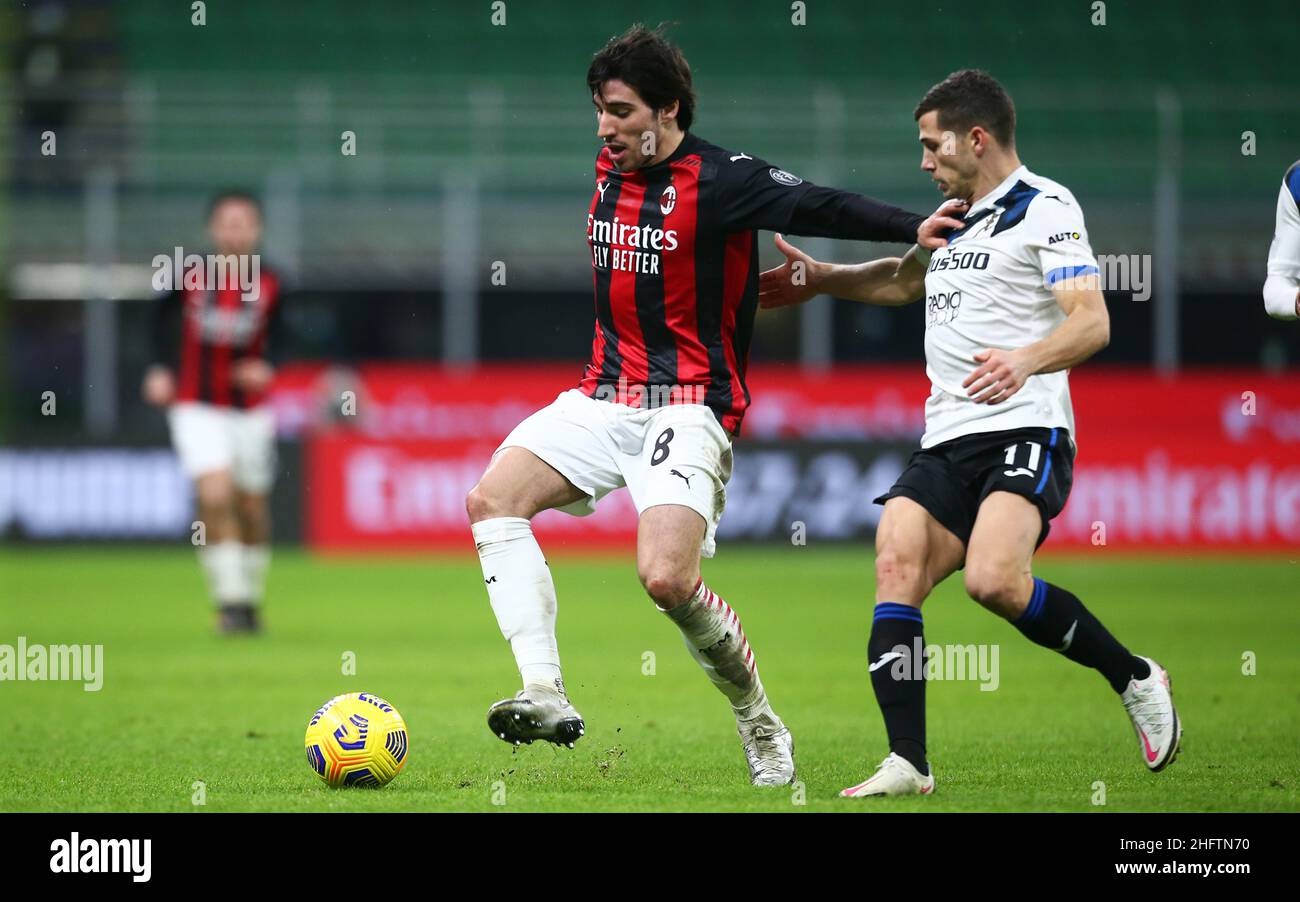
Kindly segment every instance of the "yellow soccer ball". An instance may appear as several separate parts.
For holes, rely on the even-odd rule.
[[[308,761],[319,777],[331,786],[383,786],[390,782],[403,767],[408,753],[408,732],[402,716],[392,705],[375,695],[363,692],[339,695],[329,700],[313,714],[307,727],[305,742]]]

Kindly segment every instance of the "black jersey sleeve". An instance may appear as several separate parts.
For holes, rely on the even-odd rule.
[[[753,229],[786,230],[800,198],[814,186],[798,177],[761,160],[742,154],[724,153],[716,157],[716,185],[719,222],[725,231],[744,231]]]
[[[925,217],[855,193],[813,185],[799,200],[787,229],[791,234],[847,239],[912,243],[916,242],[918,229]]]
[[[741,154],[729,154],[717,159],[717,186],[721,225],[728,231],[762,229],[815,237],[911,243],[915,241],[918,227],[924,217],[858,194],[816,185],[764,161]]]
[[[283,292],[283,286],[278,286],[277,295],[268,316],[265,353],[264,358],[273,366],[278,369],[289,359],[287,344],[289,340],[288,331],[285,324],[284,309],[285,296]]]
[[[182,291],[174,290],[159,295],[153,302],[151,328],[152,357],[151,364],[169,367],[175,369],[178,364],[182,309]]]

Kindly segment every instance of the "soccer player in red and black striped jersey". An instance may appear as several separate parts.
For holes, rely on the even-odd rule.
[[[194,480],[199,516],[205,532],[198,552],[218,611],[219,630],[230,633],[256,631],[269,555],[269,519],[267,498],[275,472],[274,422],[266,400],[274,371],[271,352],[281,345],[281,285],[277,276],[262,265],[257,253],[262,227],[260,206],[253,196],[239,190],[220,193],[209,206],[208,226],[219,266],[195,266],[175,275],[180,285],[156,302],[154,326],[155,360],[146,373],[143,388],[145,401],[166,408],[172,438],[184,472]]]
[[[586,727],[564,691],[555,636],[556,602],[553,582],[530,526],[531,517],[548,508],[587,515],[604,494],[626,485],[638,512],[637,570],[646,593],[680,629],[690,653],[732,705],[754,785],[782,785],[794,779],[793,742],[769,704],[746,635],[734,610],[701,582],[700,557],[711,557],[732,464],[731,446],[750,402],[745,373],[758,297],[758,229],[807,235],[943,246],[942,232],[960,225],[956,203],[927,218],[848,192],[816,186],[749,154],[725,150],[690,133],[695,103],[688,63],[661,33],[636,26],[596,53],[587,75],[601,142],[586,230],[593,268],[596,319],[592,358],[579,384],[524,421],[506,438],[466,502],[491,604],[521,673],[524,689],[489,709],[488,726],[503,740],[519,743],[542,739],[571,746]]]

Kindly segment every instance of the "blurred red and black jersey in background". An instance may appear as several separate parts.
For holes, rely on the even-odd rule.
[[[687,133],[674,153],[656,164],[625,173],[615,168],[603,147],[596,158],[596,183],[587,221],[587,238],[592,256],[596,318],[591,359],[578,386],[588,396],[643,407],[666,403],[702,403],[711,408],[725,430],[736,435],[750,401],[745,376],[758,298],[758,229],[844,239],[913,242],[923,217],[849,192],[817,186],[748,154],[731,152]]]
[[[176,402],[199,402],[242,409],[254,408],[266,400],[266,392],[246,392],[232,381],[233,366],[243,358],[260,358],[277,364],[282,337],[282,295],[280,279],[264,265],[259,266],[260,290],[247,296],[238,287],[213,289],[178,289],[162,296],[156,303],[154,323],[154,362],[171,368],[176,380]]]

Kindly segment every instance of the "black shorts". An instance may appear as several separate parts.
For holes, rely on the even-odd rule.
[[[1037,506],[1043,523],[1037,545],[1041,545],[1050,531],[1050,522],[1064,507],[1071,488],[1074,448],[1067,429],[1059,428],[1024,428],[965,435],[913,453],[907,466],[889,491],[874,500],[879,505],[894,497],[907,497],[919,503],[941,524],[968,545],[980,504],[993,491],[1006,491],[1025,497]]]

